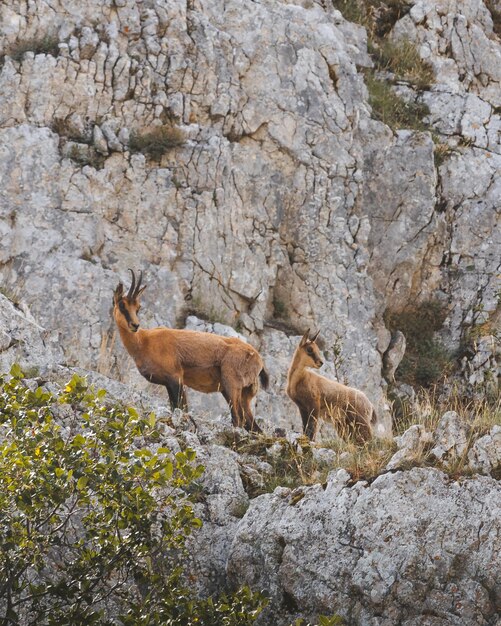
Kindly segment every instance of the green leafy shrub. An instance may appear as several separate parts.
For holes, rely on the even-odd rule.
[[[146,132],[133,132],[130,137],[129,146],[131,152],[136,153],[140,152],[150,157],[155,160],[159,160],[165,153],[174,147],[181,145],[185,142],[185,133],[179,128],[170,123],[165,125],[156,127]]]
[[[161,445],[153,414],[143,419],[134,409],[105,405],[103,391],[93,392],[80,377],[74,376],[58,398],[40,387],[33,390],[24,385],[22,371],[14,365],[10,377],[0,377],[0,593],[0,623],[12,625],[29,624],[78,626],[83,624],[146,626],[165,625],[182,626],[190,624],[240,626],[251,625],[264,605],[263,598],[245,588],[217,599],[198,599],[187,588],[182,575],[187,538],[202,524],[195,516],[186,489],[203,473],[203,467],[196,464],[194,450],[188,449],[174,455]],[[54,417],[71,406],[80,423],[60,426]]]

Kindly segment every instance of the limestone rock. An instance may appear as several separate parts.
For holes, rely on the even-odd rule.
[[[386,467],[387,470],[392,470],[401,467],[407,463],[419,458],[426,445],[433,441],[432,433],[426,431],[423,425],[416,424],[408,428],[401,436],[393,438],[398,447],[398,451],[391,458]]]
[[[494,426],[490,432],[475,441],[468,453],[469,464],[473,471],[485,474],[489,474],[494,471],[498,470],[501,466],[501,426]]]
[[[378,434],[390,435],[391,421],[384,397],[383,363],[388,337],[383,318],[386,309],[436,299],[450,304],[440,336],[450,350],[456,350],[470,329],[485,335],[498,310],[499,272],[500,70],[501,48],[485,3],[480,0],[416,0],[408,13],[395,23],[389,38],[414,40],[422,58],[431,62],[437,83],[418,97],[430,107],[429,121],[448,150],[439,166],[431,133],[390,129],[372,117],[361,67],[370,67],[365,28],[346,21],[338,10],[321,3],[266,0],[243,5],[240,1],[192,3],[161,0],[143,7],[131,1],[65,3],[22,0],[0,5],[0,229],[0,277],[6,290],[18,289],[37,322],[49,332],[58,332],[64,362],[110,374],[135,388],[166,396],[141,378],[119,342],[110,313],[110,296],[118,280],[126,281],[128,267],[145,269],[147,284],[141,316],[143,325],[181,326],[192,310],[235,328],[262,351],[272,373],[273,393],[258,393],[256,412],[272,427],[300,427],[297,410],[284,395],[284,382],[295,336],[309,326],[320,329],[326,355],[337,353],[336,378],[365,391],[379,412]],[[168,144],[158,158],[129,149],[130,132],[169,125],[186,133],[180,144]],[[190,406],[216,418],[227,410],[222,398],[189,393]],[[479,369],[471,356],[475,386],[497,376],[498,357]],[[55,42],[49,51],[40,45],[47,36]]]
[[[339,614],[352,624],[423,623],[431,613],[443,624],[458,626],[466,622],[495,624],[500,600],[499,528],[501,493],[499,483],[491,478],[479,477],[461,483],[450,481],[447,476],[434,469],[414,469],[381,476],[369,485],[363,482],[347,488],[345,480],[328,484],[325,492],[320,485],[305,489],[303,497],[294,505],[286,492],[279,490],[255,499],[237,528],[228,559],[228,573],[235,583],[250,583],[269,592],[272,601],[260,624],[289,625],[298,614],[312,621],[320,614]]]
[[[462,455],[467,450],[467,436],[465,426],[461,419],[455,411],[448,411],[441,418],[433,435],[434,446],[430,452],[436,459],[446,461]]]
[[[29,313],[29,311],[23,312],[20,305],[15,306],[12,301],[0,293],[0,324],[2,328],[0,335],[0,369],[1,373],[8,372],[13,364],[17,362],[25,372],[41,371],[63,360],[63,356],[58,339],[57,333],[47,331],[36,323]]]
[[[395,372],[399,365],[405,353],[406,347],[406,340],[404,334],[397,329],[392,335],[389,345],[383,356],[383,375],[388,382],[395,382]]]

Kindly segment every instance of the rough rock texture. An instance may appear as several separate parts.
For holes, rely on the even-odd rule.
[[[415,424],[408,429],[400,436],[393,439],[397,445],[398,449],[387,464],[386,469],[391,470],[399,468],[417,458],[423,451],[425,446],[433,441],[432,433],[427,432],[423,425],[419,424]]]
[[[436,289],[449,307],[443,337],[455,346],[465,329],[492,325],[499,330],[499,276],[501,261],[499,250],[501,245],[499,172],[501,167],[500,71],[501,49],[499,38],[493,31],[492,17],[483,0],[441,0],[437,2],[419,0],[414,2],[410,12],[395,25],[392,35],[395,39],[409,39],[417,44],[422,58],[428,61],[434,69],[436,83],[432,90],[423,94],[423,99],[430,109],[430,121],[450,148],[449,154],[439,169],[438,199],[435,236],[426,254],[439,260],[438,267],[433,259],[428,264],[420,290]]]
[[[441,418],[433,435],[434,446],[430,453],[438,460],[454,459],[456,457],[460,457],[468,448],[466,426],[459,416],[455,411],[448,411]]]
[[[501,468],[501,426],[494,426],[489,433],[475,441],[472,447],[468,453],[469,464],[473,471],[485,474],[489,474]]]
[[[261,624],[288,625],[295,615],[340,614],[351,624],[389,626],[395,624],[461,625],[466,624],[497,624],[501,603],[499,544],[501,488],[496,480],[481,477],[461,482],[452,481],[438,470],[414,469],[408,472],[382,475],[369,485],[363,482],[347,487],[349,476],[343,469],[333,475],[324,490],[320,485],[305,490],[303,499],[292,498],[289,490],[282,489],[255,499],[239,525],[229,555],[228,572],[235,582],[246,582],[269,591],[272,602]]]
[[[0,5],[0,277],[5,288],[28,306],[38,324],[58,335],[65,363],[98,369],[137,387],[146,387],[119,343],[110,316],[111,291],[129,267],[147,270],[143,323],[181,325],[190,311],[239,328],[267,357],[279,345],[284,349],[277,378],[282,379],[293,349],[281,328],[294,335],[309,326],[319,328],[328,359],[339,345],[338,377],[366,392],[379,409],[379,432],[388,434],[391,426],[383,395],[382,360],[391,339],[382,314],[415,302],[439,298],[448,309],[442,338],[455,349],[470,329],[494,336],[499,312],[497,277],[500,273],[499,184],[499,91],[501,47],[482,0],[415,0],[410,13],[395,24],[391,37],[412,39],[433,66],[437,83],[421,96],[431,109],[430,121],[451,151],[437,170],[431,133],[397,132],[372,119],[361,67],[370,65],[364,28],[346,21],[338,11],[321,3],[268,0],[253,2],[177,1],[18,0]],[[155,161],[134,148],[133,138],[162,125],[180,127],[184,140]],[[276,388],[258,407],[264,417],[277,426],[289,421],[290,406]],[[475,348],[464,358],[474,363]],[[470,383],[482,387],[484,377]]]
[[[0,369],[2,373],[8,372],[14,362],[18,362],[21,367],[31,371],[45,366],[49,363],[61,362],[64,358],[57,340],[57,334],[48,332],[39,326],[27,310],[22,310],[14,305],[6,296],[0,293]]]

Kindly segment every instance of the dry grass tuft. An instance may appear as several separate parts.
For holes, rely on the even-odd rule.
[[[405,101],[394,91],[390,82],[381,79],[376,76],[375,72],[371,70],[365,72],[365,80],[369,93],[369,102],[371,106],[374,117],[387,125],[394,130],[407,129],[422,131],[430,130],[429,128],[423,121],[423,117],[429,114],[429,109],[425,104]]]
[[[57,37],[47,35],[42,37],[29,39],[30,40],[19,41],[8,49],[7,54],[15,61],[21,61],[27,52],[33,52],[35,55],[40,54],[45,54],[57,57],[59,53],[59,41]]]
[[[374,439],[361,446],[352,441],[338,439],[318,444],[312,443],[305,436],[292,443],[284,438],[277,438],[272,436],[243,434],[235,431],[227,433],[223,444],[239,453],[246,463],[252,463],[252,456],[270,464],[272,471],[262,474],[263,484],[252,483],[242,474],[244,485],[250,498],[269,492],[280,486],[292,489],[325,482],[330,471],[342,468],[349,472],[353,482],[364,480],[370,482],[385,472],[388,462],[397,450],[397,446],[393,439]],[[455,410],[466,426],[468,444],[464,453],[444,462],[439,461],[430,454],[435,444],[429,442],[411,458],[398,469],[407,470],[416,467],[434,467],[446,473],[455,480],[472,474],[468,462],[468,451],[476,440],[491,430],[494,425],[501,425],[501,399],[495,404],[484,402],[466,402],[454,393],[446,400],[438,398],[433,390],[421,390],[412,408],[395,426],[395,435],[400,435],[412,425],[420,424],[429,432],[434,432],[445,411]],[[314,449],[322,447],[334,452],[328,462],[318,460]]]
[[[394,75],[396,80],[408,82],[417,89],[428,89],[434,80],[434,75],[430,66],[422,60],[415,45],[409,41],[404,41],[394,42],[388,39],[384,38],[377,41],[369,41],[369,51],[378,70],[390,72]]]

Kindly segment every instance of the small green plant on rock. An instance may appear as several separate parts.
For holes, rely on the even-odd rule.
[[[187,539],[202,523],[195,515],[186,488],[201,475],[203,468],[196,464],[195,453],[189,448],[174,455],[162,446],[154,414],[142,419],[134,409],[104,403],[105,392],[90,390],[83,379],[74,376],[60,395],[55,396],[40,387],[33,390],[25,386],[21,369],[14,365],[10,377],[0,376],[0,572],[0,622],[14,626],[24,624],[77,626],[86,624],[140,626],[184,626],[188,624],[242,626],[251,625],[264,605],[262,597],[246,588],[219,598],[199,599],[186,586],[183,576]],[[55,420],[65,404],[79,418],[62,428]]]
[[[294,623],[289,626],[345,626],[346,624],[345,620],[340,616],[336,614],[331,616],[320,615],[313,625],[311,622],[306,622],[305,618],[300,618],[296,619]]]
[[[418,89],[427,89],[433,83],[434,77],[433,72],[430,66],[422,61],[415,44],[409,41],[404,41],[394,42],[385,38],[375,43],[369,41],[369,51],[378,70],[391,72],[395,77],[396,80],[406,81]]]
[[[428,107],[421,102],[404,100],[394,90],[393,83],[404,81],[417,90],[427,89],[434,81],[434,75],[431,66],[422,60],[414,43],[410,41],[394,41],[389,38],[390,32],[396,22],[409,12],[412,4],[409,0],[333,0],[334,6],[339,9],[347,20],[362,24],[368,31],[368,51],[374,63],[374,68],[364,70],[366,82],[369,93],[369,101],[375,117],[395,130],[407,128],[417,130],[430,130],[423,122],[423,117],[429,114]],[[384,71],[390,75],[384,76]]]
[[[366,83],[369,93],[369,102],[372,108],[374,116],[394,130],[405,129],[412,129],[422,131],[428,130],[428,126],[422,121],[424,116],[429,115],[429,109],[425,104],[417,102],[409,102],[404,100],[396,94],[391,85],[388,81],[378,78],[373,71],[367,71],[365,75],[366,79]]]

